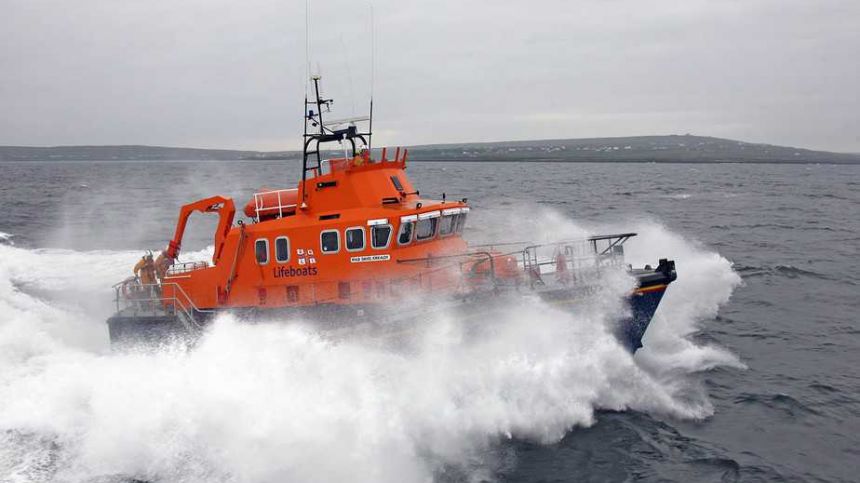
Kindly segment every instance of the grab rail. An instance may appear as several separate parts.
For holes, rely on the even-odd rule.
[[[473,245],[473,248],[486,248],[486,250],[476,251],[453,255],[402,259],[398,259],[397,263],[406,263],[427,262],[428,269],[435,261],[447,259],[459,259],[470,258],[476,261],[471,267],[476,267],[479,263],[488,262],[489,266],[486,275],[494,287],[508,278],[498,276],[495,259],[519,255],[519,274],[526,277],[532,287],[537,283],[543,283],[542,276],[555,273],[560,280],[573,283],[586,281],[600,275],[602,270],[623,266],[624,262],[623,244],[636,233],[621,233],[623,234],[595,236],[583,239],[559,241],[539,244],[531,244],[521,249],[502,253],[491,253],[492,245]],[[495,246],[521,245],[526,243],[500,243]],[[550,269],[545,272],[542,267],[555,267],[554,271]],[[606,247],[599,246],[602,241],[606,241]]]
[[[284,211],[293,208],[293,209],[297,207],[297,203],[288,204],[284,204],[281,197],[282,193],[299,191],[296,187],[291,189],[285,189],[262,192],[254,193],[255,209],[256,216],[259,221],[260,217],[260,211],[268,211],[277,209],[279,217],[284,217]],[[265,206],[264,199],[265,195],[276,194],[278,203],[277,206]]]
[[[165,274],[169,276],[172,275],[176,275],[188,273],[195,270],[203,268],[206,268],[210,265],[205,261],[196,261],[190,262],[175,263],[168,268]]]
[[[112,286],[115,290],[115,300],[117,312],[136,304],[139,310],[144,311],[144,305],[148,305],[154,308],[158,306],[164,308],[169,307],[178,308],[195,327],[200,330],[200,326],[197,321],[195,315],[199,313],[213,313],[215,310],[198,308],[180,285],[172,282],[167,282],[159,284],[142,284],[137,277],[130,277]],[[169,296],[165,287],[171,290]],[[121,302],[126,302],[121,308]]]

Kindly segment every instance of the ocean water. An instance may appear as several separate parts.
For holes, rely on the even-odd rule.
[[[860,166],[693,164],[413,163],[406,170],[424,196],[467,197],[473,207],[468,226],[471,241],[538,239],[626,231],[639,233],[626,245],[628,260],[638,266],[667,256],[677,261],[679,279],[669,290],[645,339],[645,348],[631,358],[612,339],[604,327],[619,308],[618,295],[628,288],[624,281],[608,281],[610,294],[575,316],[535,303],[525,304],[501,319],[483,321],[486,336],[475,341],[457,318],[442,316],[417,329],[409,351],[399,351],[365,340],[330,340],[301,321],[250,326],[222,316],[194,352],[116,353],[109,350],[104,320],[112,311],[112,284],[126,276],[143,250],[160,248],[171,235],[180,204],[214,194],[234,196],[240,207],[258,187],[293,187],[299,173],[295,162],[69,162],[0,164],[0,481],[823,481],[860,481]],[[186,260],[207,257],[215,221],[194,217],[184,244]]]

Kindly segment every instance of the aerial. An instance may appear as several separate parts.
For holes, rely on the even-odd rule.
[[[860,70],[860,5],[844,0],[658,1],[435,2],[431,3],[255,0],[247,2],[0,1],[0,482],[206,482],[857,481],[860,425],[860,296]]]

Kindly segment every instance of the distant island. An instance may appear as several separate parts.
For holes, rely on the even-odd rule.
[[[647,162],[670,163],[797,163],[860,164],[860,154],[838,153],[689,135],[675,135],[544,140],[425,145],[409,147],[409,158],[413,161],[498,161],[521,162],[535,161],[554,162]],[[239,160],[243,161],[289,159],[300,159],[300,151],[283,151],[271,152],[126,145],[128,146],[67,146],[45,147],[0,146],[0,161],[112,161],[205,160]]]

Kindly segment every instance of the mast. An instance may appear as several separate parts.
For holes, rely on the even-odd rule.
[[[349,142],[350,150],[345,153],[354,158],[357,154],[356,139],[369,148],[371,135],[370,128],[365,132],[360,132],[355,123],[366,121],[372,122],[372,98],[370,106],[370,116],[328,121],[324,122],[323,113],[329,114],[334,99],[324,99],[320,92],[321,75],[314,75],[310,78],[313,83],[314,100],[308,100],[306,94],[305,101],[303,148],[302,191],[302,205],[307,201],[306,184],[309,177],[313,178],[322,174],[321,144],[336,142],[340,143]]]
[[[310,42],[309,38],[310,24],[310,1],[306,0],[305,11],[305,32],[306,76],[304,108],[303,158],[300,208],[306,208],[307,194],[306,186],[309,172],[313,178],[322,174],[321,144],[335,142],[343,143],[348,140],[351,152],[344,147],[344,156],[355,158],[357,154],[355,139],[359,139],[369,155],[371,151],[373,104],[373,88],[375,72],[375,33],[372,4],[370,8],[371,32],[371,85],[369,115],[365,117],[357,117],[335,121],[329,121],[328,125],[323,122],[323,111],[329,114],[334,99],[322,99],[320,92],[320,74],[310,74]],[[308,100],[307,79],[313,80],[314,90],[314,100]],[[366,132],[359,132],[356,123],[368,120],[368,128]],[[338,129],[337,126],[347,126]]]

